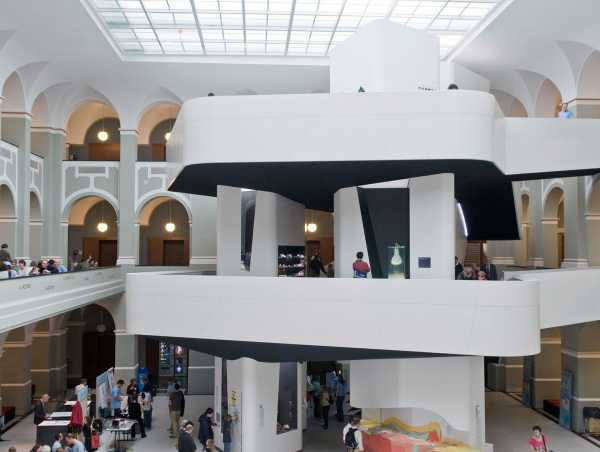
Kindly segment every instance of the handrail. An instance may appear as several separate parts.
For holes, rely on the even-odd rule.
[[[33,278],[43,277],[62,276],[70,274],[86,272],[90,272],[98,270],[103,270],[113,268],[120,268],[120,266],[108,266],[104,267],[100,267],[92,268],[84,270],[71,271],[55,273],[36,275],[17,276],[12,278],[4,278],[0,279],[0,284],[4,283],[4,282],[17,280],[22,281],[26,279]]]

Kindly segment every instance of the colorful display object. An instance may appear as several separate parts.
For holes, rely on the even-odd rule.
[[[450,438],[443,438],[439,422],[431,422],[422,426],[413,426],[405,423],[395,417],[391,417],[382,422],[370,420],[364,420],[360,423],[363,430],[363,443],[365,452],[478,452],[480,449],[475,449],[464,443]]]
[[[387,260],[388,264],[387,269],[388,279],[406,279],[406,247],[397,243],[393,246],[388,246],[388,258]]]

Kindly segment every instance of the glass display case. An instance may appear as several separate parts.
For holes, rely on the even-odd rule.
[[[159,346],[159,387],[163,389],[167,388],[169,380],[174,380],[183,389],[187,388],[188,368],[188,349],[184,347],[160,341]]]
[[[387,279],[407,279],[406,268],[407,268],[406,261],[406,246],[400,245],[397,243],[392,246],[388,246],[387,251]]]

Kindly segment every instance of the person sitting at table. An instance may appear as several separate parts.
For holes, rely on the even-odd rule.
[[[86,450],[82,442],[78,440],[76,435],[70,433],[70,434],[67,435],[66,440],[69,452],[86,452]]]
[[[43,394],[41,398],[37,401],[34,410],[34,424],[37,426],[48,418],[47,412],[47,408],[46,406],[49,400],[49,394]]]

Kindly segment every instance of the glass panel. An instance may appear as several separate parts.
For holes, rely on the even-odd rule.
[[[280,363],[279,368],[279,378],[276,433],[280,434],[297,429],[297,425],[298,375],[297,369],[298,364],[294,362],[288,363]]]

